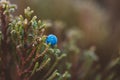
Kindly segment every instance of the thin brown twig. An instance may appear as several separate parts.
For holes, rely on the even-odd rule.
[[[27,60],[26,58],[23,64],[24,65],[31,60],[31,59],[35,53],[36,47],[33,47],[33,48],[30,54],[27,58]]]
[[[41,54],[35,56],[34,60],[33,61],[29,67],[22,72],[22,76],[23,75],[26,73],[31,71],[32,67],[34,67],[34,66],[38,59],[39,59],[44,56],[47,51],[49,47],[47,45],[45,49]]]
[[[20,49],[20,48],[19,44],[16,48],[17,53],[20,58],[20,59],[23,65],[24,58]]]

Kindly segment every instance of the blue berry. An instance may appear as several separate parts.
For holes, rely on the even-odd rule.
[[[49,35],[48,35],[46,39],[46,43],[51,45],[52,46],[56,45],[58,41],[57,37],[55,35],[51,34]]]

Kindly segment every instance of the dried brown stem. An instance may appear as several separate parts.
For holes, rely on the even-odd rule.
[[[9,68],[10,67],[9,62],[10,64],[11,56],[9,54],[9,45],[7,39],[7,31],[9,19],[9,15],[4,14],[4,10],[5,12],[4,8],[2,8],[1,4],[0,6],[0,10],[1,8],[0,12],[1,26],[2,34],[1,47],[1,58],[2,72],[3,76],[1,77],[4,77],[3,80],[7,80],[7,79],[11,80]]]
[[[20,49],[20,48],[19,44],[16,48],[17,53],[20,58],[20,59],[23,65],[24,59],[24,58]]]
[[[45,49],[41,54],[38,55],[37,53],[33,61],[29,67],[22,72],[21,76],[25,74],[26,73],[30,73],[32,68],[33,68],[35,64],[38,60],[39,59],[44,56],[47,51],[49,47],[47,45]]]
[[[30,54],[27,58],[27,60],[26,58],[23,64],[24,65],[31,60],[31,59],[35,53],[36,47],[33,47],[33,48]]]

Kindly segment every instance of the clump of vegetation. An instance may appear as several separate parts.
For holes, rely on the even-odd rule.
[[[69,30],[66,36],[67,40],[63,43],[65,43],[64,45],[64,49],[66,53],[70,53],[69,54],[67,57],[68,61],[73,64],[72,65],[72,66],[70,70],[71,76],[71,80],[119,80],[120,78],[119,74],[120,74],[119,70],[120,64],[120,55],[119,55],[115,58],[111,58],[111,61],[108,63],[106,63],[107,65],[103,67],[101,64],[103,63],[99,60],[102,59],[97,54],[96,49],[97,51],[97,46],[92,44],[91,44],[86,48],[81,48],[79,44],[82,39],[84,36],[84,35],[81,31],[77,30],[77,29],[73,31],[73,29],[71,30]]]
[[[107,58],[109,58],[105,56],[103,57],[100,57],[97,52],[98,46],[94,44],[90,43],[92,44],[87,45],[87,47],[85,47],[81,46],[85,43],[82,43],[84,39],[85,36],[83,31],[78,29],[79,28],[65,28],[68,26],[62,21],[52,21],[50,22],[49,20],[45,22],[51,24],[49,28],[51,29],[52,28],[51,32],[52,32],[56,33],[61,40],[58,42],[60,43],[59,45],[64,52],[69,54],[67,56],[65,59],[66,59],[70,62],[67,64],[70,68],[70,72],[71,76],[70,80],[119,80],[120,78],[119,74],[120,74],[119,70],[120,64],[120,55],[119,55],[115,58],[111,58],[111,59],[108,64],[105,60],[104,62],[106,65],[104,66],[102,65],[103,63],[102,59],[105,57]],[[114,52],[113,54],[115,54]],[[61,38],[62,37],[64,38]],[[102,56],[102,53],[101,54]],[[69,64],[70,63],[72,64]]]
[[[66,61],[62,61],[66,56],[66,54],[61,52],[57,47],[57,37],[48,40],[48,36],[46,34],[45,36],[46,27],[44,23],[40,20],[38,20],[36,16],[33,16],[33,12],[35,12],[29,8],[31,7],[27,7],[24,11],[24,15],[15,16],[14,17],[12,13],[14,12],[16,7],[15,5],[11,5],[9,2],[5,1],[1,1],[0,4],[0,80],[66,80],[70,78],[69,69],[69,67],[67,67]],[[64,65],[64,69],[63,67],[59,65]]]

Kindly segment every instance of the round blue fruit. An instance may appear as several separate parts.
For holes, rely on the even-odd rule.
[[[46,43],[51,45],[52,46],[56,45],[58,41],[57,37],[55,35],[51,34],[49,35],[48,35],[46,39]]]

